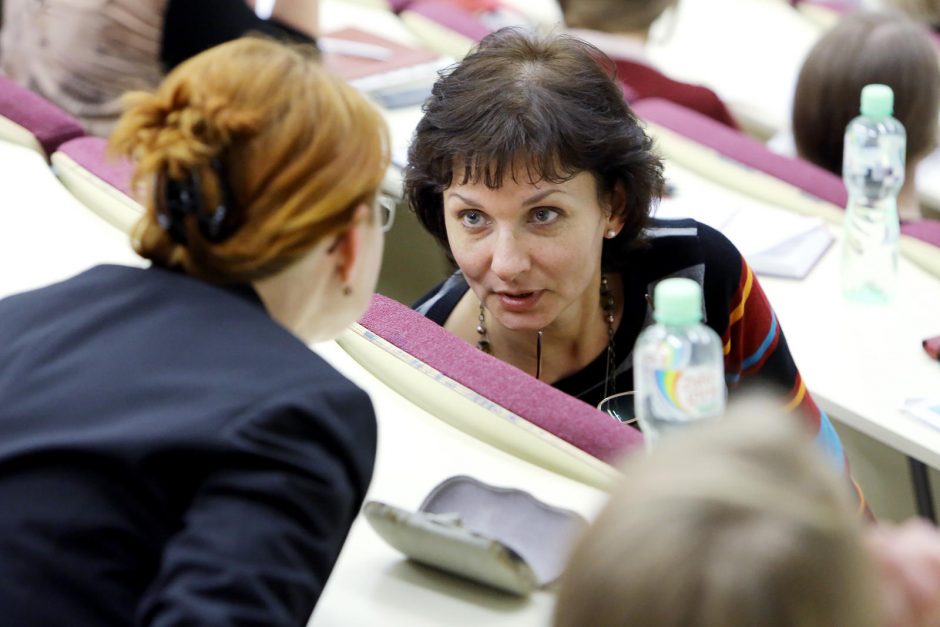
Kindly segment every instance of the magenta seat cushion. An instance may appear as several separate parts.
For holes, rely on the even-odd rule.
[[[901,224],[901,233],[936,246],[940,248],[940,220],[929,219],[915,220]]]
[[[852,0],[789,0],[791,5],[794,7],[804,4],[812,5],[824,8],[840,15],[848,13],[856,9],[858,4]]]
[[[359,324],[438,371],[484,397],[601,460],[614,462],[625,452],[642,443],[642,434],[582,402],[481,351],[451,334],[435,323],[398,302],[377,294]]]
[[[474,41],[478,41],[492,32],[474,13],[448,0],[411,0],[406,8],[407,11],[416,13]]]
[[[737,162],[775,177],[796,187],[811,195],[842,208],[846,207],[847,193],[841,178],[822,168],[803,160],[775,154],[758,141],[740,132],[719,123],[703,115],[666,100],[650,98],[641,100],[633,104],[633,109],[638,117],[661,126],[706,146]]]
[[[110,157],[107,153],[107,141],[98,137],[88,136],[71,140],[59,147],[59,151],[69,156],[77,163],[107,183],[129,196],[133,197],[130,182],[133,171],[133,164],[126,159]]]
[[[31,132],[48,156],[67,140],[84,135],[84,129],[78,121],[60,108],[31,91],[0,74],[0,114]]]
[[[858,3],[854,3],[848,0],[805,0],[801,2],[795,2],[794,5],[801,4],[807,4],[817,6],[841,15],[844,14],[849,13],[856,9]]]

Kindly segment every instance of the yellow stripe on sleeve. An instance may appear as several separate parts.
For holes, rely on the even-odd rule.
[[[747,271],[747,275],[742,295],[741,303],[731,312],[729,320],[729,327],[737,322],[743,317],[746,303],[753,285],[753,274],[749,265],[746,265]]]
[[[806,388],[805,384],[801,379],[799,388],[794,398],[789,401],[784,409],[787,413],[788,412],[796,408],[802,401],[805,396],[806,392]]]

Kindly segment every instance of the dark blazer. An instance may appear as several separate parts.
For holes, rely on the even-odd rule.
[[[305,625],[325,582],[371,480],[376,441],[375,419],[368,397],[268,316],[252,290],[215,287],[168,270],[101,266],[59,284],[0,300],[0,621],[9,626],[207,625]]]

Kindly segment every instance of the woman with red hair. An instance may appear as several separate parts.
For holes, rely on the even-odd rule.
[[[177,67],[154,93],[134,94],[112,137],[112,148],[136,160],[135,180],[147,207],[134,232],[134,248],[153,263],[148,269],[100,265],[64,282],[0,300],[0,577],[0,617],[9,625],[305,625],[370,484],[377,430],[368,397],[306,347],[308,343],[332,338],[362,313],[375,286],[383,246],[383,219],[375,200],[389,159],[387,133],[378,111],[358,93],[321,67],[311,51],[245,38],[210,50]]]

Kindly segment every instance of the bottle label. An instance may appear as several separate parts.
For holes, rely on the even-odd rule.
[[[692,420],[712,417],[720,414],[724,408],[725,392],[723,373],[710,366],[702,365],[698,366],[690,366],[680,370],[660,369],[655,370],[657,400],[670,407],[671,411],[656,412],[662,417],[683,415]]]

